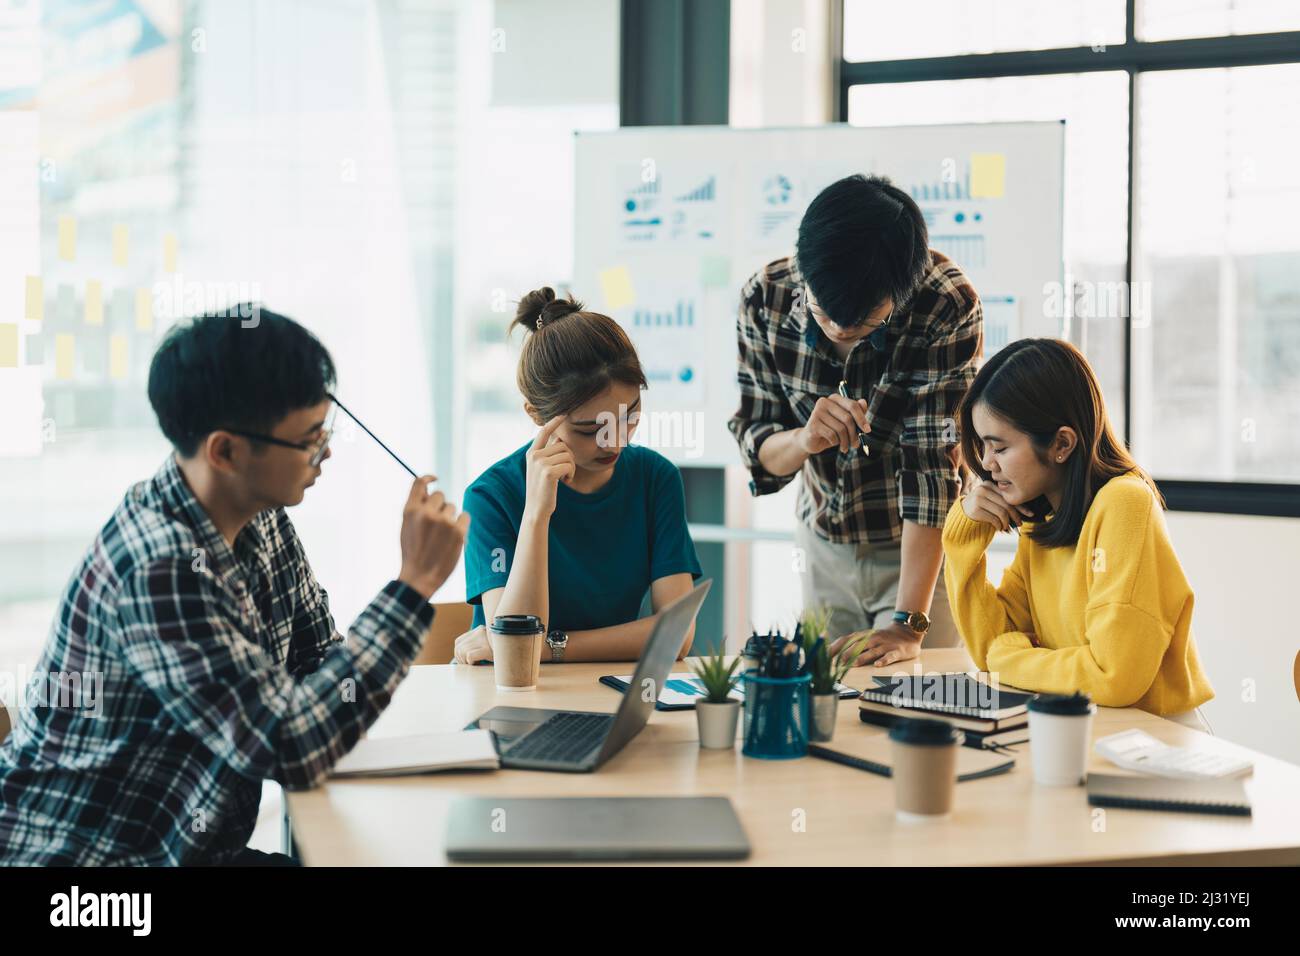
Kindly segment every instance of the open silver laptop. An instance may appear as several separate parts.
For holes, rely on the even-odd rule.
[[[455,861],[668,860],[744,859],[750,855],[750,843],[727,797],[603,797],[525,798],[476,796],[455,798],[448,817],[446,855]]]
[[[643,649],[628,691],[614,714],[498,706],[482,715],[467,728],[492,730],[503,767],[511,768],[574,772],[591,772],[621,750],[645,726],[687,634],[711,586],[711,580],[704,580],[689,593],[663,609]]]

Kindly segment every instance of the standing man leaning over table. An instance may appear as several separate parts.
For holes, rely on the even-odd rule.
[[[923,638],[928,648],[960,644],[941,580],[943,522],[958,493],[955,409],[974,377],[982,345],[982,310],[975,290],[956,264],[929,248],[925,220],[913,200],[882,177],[854,175],[830,185],[813,200],[800,224],[795,255],[772,262],[745,282],[738,319],[740,407],[729,423],[757,496],[778,491],[802,471],[795,539],[805,558],[801,576],[804,606],[826,605],[831,612],[829,634],[834,637],[875,629],[857,663],[883,666],[916,657]],[[836,394],[843,380],[849,398]]]

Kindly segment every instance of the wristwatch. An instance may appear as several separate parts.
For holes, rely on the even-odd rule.
[[[918,634],[923,635],[929,629],[931,622],[927,614],[919,611],[910,612],[898,610],[893,614],[893,622],[902,623]]]
[[[546,641],[551,650],[551,663],[563,663],[565,651],[569,639],[567,632],[560,630],[552,630],[547,634]]]

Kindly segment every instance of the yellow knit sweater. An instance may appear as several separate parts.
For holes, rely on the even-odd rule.
[[[1098,706],[1134,706],[1157,715],[1186,712],[1215,696],[1202,669],[1190,628],[1194,597],[1170,543],[1162,510],[1149,488],[1135,472],[1110,479],[1093,498],[1075,547],[1044,548],[1025,534],[1033,524],[1022,523],[1017,553],[996,589],[987,579],[985,552],[996,531],[992,525],[968,518],[959,499],[950,510],[943,531],[946,585],[952,612],[967,648],[979,669],[995,672],[1001,682],[1030,691],[1052,693],[1087,692]]]

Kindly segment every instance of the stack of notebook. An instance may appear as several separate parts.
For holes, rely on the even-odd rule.
[[[899,675],[875,678],[877,686],[864,689],[860,696],[860,719],[865,722],[887,727],[904,718],[925,718],[943,720],[964,731],[966,746],[984,749],[1020,744],[1028,741],[1028,723],[1027,702],[1035,695],[996,688],[974,675],[962,673]]]

